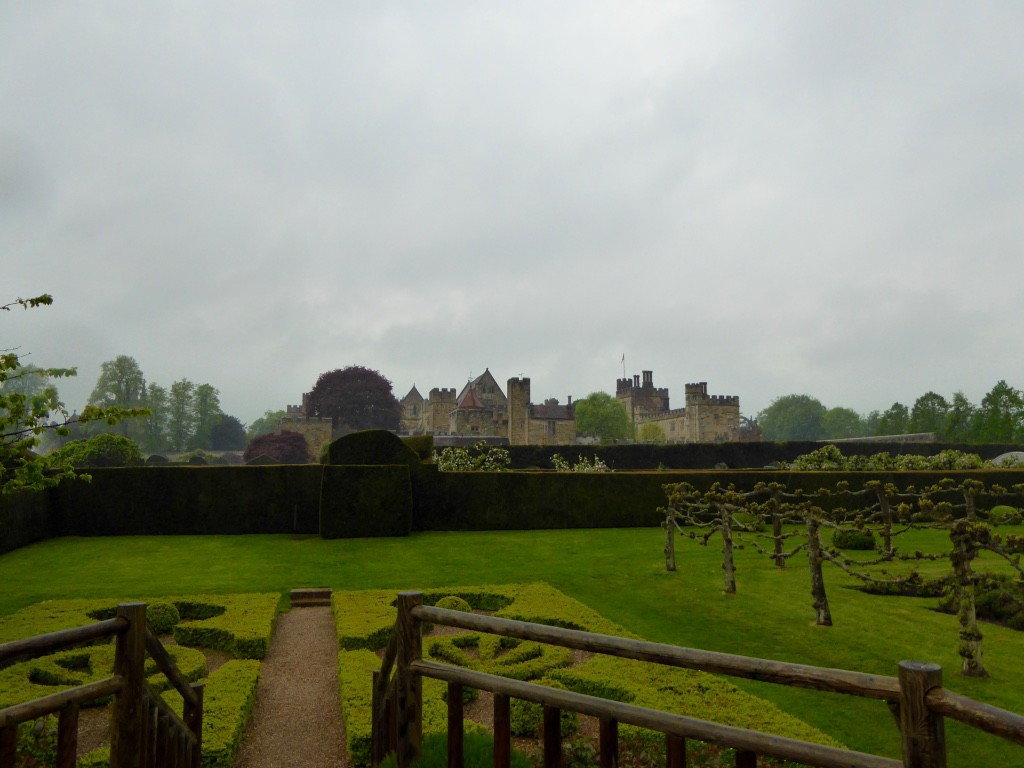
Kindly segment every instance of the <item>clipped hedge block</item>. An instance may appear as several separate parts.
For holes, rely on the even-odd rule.
[[[413,512],[413,495],[408,466],[330,466],[324,468],[321,492],[319,533],[324,539],[395,536],[406,536],[411,532]]]
[[[420,465],[420,459],[415,450],[395,434],[386,430],[365,430],[346,435],[330,443],[325,450],[321,463],[332,465],[403,465],[414,469]]]

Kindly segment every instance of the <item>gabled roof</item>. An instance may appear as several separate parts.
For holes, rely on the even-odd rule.
[[[475,387],[468,386],[458,398],[456,404],[456,408],[467,409],[484,409],[488,407],[481,401],[477,395]]]
[[[414,384],[410,391],[402,398],[401,402],[411,401],[409,400],[415,401],[422,402],[424,399]]]
[[[459,396],[461,398],[468,390],[473,389],[485,390],[485,385],[490,386],[498,397],[496,399],[503,403],[507,400],[506,396],[502,388],[487,368],[484,373],[469,381],[464,387]]]

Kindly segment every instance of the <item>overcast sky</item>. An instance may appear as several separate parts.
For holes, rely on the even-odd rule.
[[[0,347],[15,347],[40,366],[78,366],[79,377],[59,387],[69,407],[84,405],[104,361],[131,354],[149,379],[165,386],[182,377],[219,388],[223,410],[246,421],[301,400],[321,372],[354,364],[379,369],[402,397],[410,388],[459,387],[488,367],[501,384],[519,374],[531,377],[534,401],[613,390],[617,377],[651,370],[679,408],[687,381],[707,381],[711,393],[739,395],[743,414],[753,416],[781,394],[802,393],[864,413],[935,390],[947,397],[961,389],[976,403],[1000,378],[1024,389],[1024,42],[1024,2],[515,2],[33,2],[0,2],[0,258],[4,300],[50,292],[53,307],[0,315]]]

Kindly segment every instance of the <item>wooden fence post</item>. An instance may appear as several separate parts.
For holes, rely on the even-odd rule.
[[[942,686],[942,668],[935,664],[911,661],[900,661],[898,675],[901,689],[900,710],[900,723],[902,739],[903,761],[905,768],[946,768],[947,764],[944,734],[944,721],[942,716],[929,711],[925,702],[925,696],[930,689]]]
[[[611,719],[601,719],[599,726],[599,768],[618,768],[618,721]]]
[[[145,653],[146,603],[131,603],[118,605],[117,616],[128,620],[129,626],[125,631],[117,636],[114,665],[114,674],[123,678],[123,688],[115,697],[112,714],[112,727],[110,752],[111,768],[139,768],[142,762],[143,745],[141,739],[145,725],[144,720],[147,708],[144,696],[145,684],[144,665]]]
[[[562,764],[561,711],[556,707],[543,705],[542,711],[543,715],[543,752],[545,768],[557,768]]]
[[[56,768],[74,768],[77,764],[77,736],[79,721],[79,706],[72,702],[61,709],[58,717],[57,754]]]
[[[410,611],[423,602],[422,592],[401,592],[398,597],[398,613],[396,625],[398,636],[396,677],[397,681],[397,768],[409,768],[420,754],[422,747],[422,687],[420,678],[408,668],[411,663],[420,659],[422,651],[421,627]]]
[[[204,691],[205,687],[203,683],[195,683],[190,686],[197,699],[195,707],[185,701],[183,711],[183,721],[195,737],[194,749],[192,753],[191,768],[200,768],[201,763],[204,697]]]
[[[0,768],[15,768],[17,742],[18,738],[18,725],[12,725],[0,729]]]
[[[449,768],[463,768],[464,754],[464,715],[463,686],[457,683],[449,682],[447,690],[448,730],[448,760],[447,764]]]
[[[383,698],[380,693],[381,669],[375,669],[372,673],[371,716],[371,767],[376,768],[385,757],[385,726],[386,722]]]

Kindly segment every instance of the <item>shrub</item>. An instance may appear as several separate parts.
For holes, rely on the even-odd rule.
[[[988,519],[992,524],[999,525],[1020,525],[1022,518],[1020,510],[1008,505],[996,505],[988,512]]]
[[[493,737],[478,730],[466,730],[463,742],[463,767],[468,768],[489,768],[494,765]],[[447,768],[447,733],[434,733],[424,736],[421,755],[412,765],[416,768]],[[511,765],[515,768],[531,768],[531,761],[520,750],[513,748],[511,755]],[[381,768],[397,768],[397,760],[395,754],[390,754],[381,764]]]
[[[510,713],[511,731],[514,735],[526,737],[536,737],[540,736],[543,723],[543,706],[538,703],[514,698],[511,703]],[[560,728],[562,737],[568,737],[577,731],[579,726],[578,713],[566,710],[561,711]],[[556,680],[548,679],[537,680],[539,684],[562,690],[567,690],[565,685]]]
[[[150,626],[155,634],[160,635],[169,633],[175,625],[181,621],[181,617],[179,611],[173,603],[161,602],[156,602],[147,606],[147,619]]]
[[[508,470],[511,464],[511,455],[506,449],[495,446],[488,446],[482,442],[478,442],[470,448],[460,447],[445,447],[439,455],[435,450],[432,457],[439,470],[443,472],[476,471],[498,472]]]
[[[472,612],[472,608],[468,602],[459,596],[454,595],[450,595],[440,599],[435,603],[435,607],[445,609],[464,612]]]
[[[55,466],[70,466],[75,468],[98,467],[118,467],[141,464],[143,459],[140,449],[134,441],[124,436],[105,433],[93,437],[71,441],[49,455],[49,461]]]
[[[300,433],[289,431],[256,436],[250,441],[243,454],[243,458],[247,463],[260,456],[267,456],[280,463],[289,464],[303,464],[310,463],[310,453],[305,437]]]
[[[556,453],[551,455],[551,462],[555,470],[562,472],[607,472],[611,471],[607,465],[600,457],[596,456],[591,460],[580,454],[577,462],[574,466],[560,454]]]
[[[833,546],[839,549],[856,550],[873,550],[875,547],[875,541],[874,534],[870,531],[864,531],[853,529],[841,529],[833,532]]]

